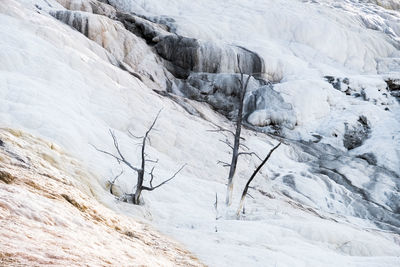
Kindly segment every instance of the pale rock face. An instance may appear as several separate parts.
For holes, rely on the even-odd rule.
[[[106,16],[112,18],[116,18],[116,9],[106,3],[105,5],[106,1],[88,0],[57,0],[57,2],[67,9],[73,11],[82,11],[97,14]]]
[[[165,233],[180,240],[209,266],[398,266],[400,251],[398,236],[400,225],[399,211],[400,107],[393,95],[398,90],[399,68],[399,11],[385,9],[375,4],[352,0],[280,1],[216,1],[108,0],[112,6],[95,1],[6,0],[7,5],[0,5],[0,120],[2,125],[20,129],[60,145],[94,173],[93,177],[77,175],[78,181],[98,181],[100,186],[89,186],[99,200],[115,211],[149,222]],[[106,187],[107,181],[121,170],[121,166],[105,155],[96,152],[89,144],[114,152],[108,129],[114,130],[125,155],[136,165],[139,159],[137,140],[130,137],[129,131],[139,136],[145,132],[161,107],[162,113],[147,149],[150,157],[160,159],[155,172],[159,178],[167,177],[183,163],[189,164],[171,183],[150,194],[143,194],[144,206],[127,205],[114,201]],[[246,213],[238,220],[231,215],[245,183],[260,161],[248,155],[240,159],[235,179],[233,208],[214,207],[215,200],[224,198],[227,170],[217,165],[217,161],[230,161],[229,148],[219,141],[225,136],[211,131],[219,126],[233,131],[232,122],[225,117],[235,118],[238,102],[240,70],[248,72],[262,71],[251,79],[245,101],[245,127],[242,136],[247,147],[263,158],[279,140],[285,141],[255,179],[246,202]],[[135,183],[135,174],[126,170],[116,184],[121,194],[131,193]],[[3,194],[16,203],[23,203],[11,195],[21,196],[25,189],[15,188]],[[27,193],[40,211],[50,203]],[[117,247],[121,245],[118,234],[112,241]],[[50,216],[65,220],[56,211]],[[55,172],[65,165],[55,164]]]
[[[93,13],[91,2],[87,0],[57,0],[57,2],[61,4],[64,7],[69,10],[85,11],[86,12]],[[95,2],[94,0],[93,2]]]
[[[85,12],[71,11],[66,10],[64,11],[54,11],[50,12],[54,17],[74,28],[107,50],[115,59],[114,64],[118,66],[122,64],[122,67],[133,73],[150,87],[165,88],[166,82],[165,73],[159,63],[161,61],[157,57],[147,45],[144,40],[128,32],[121,23],[99,15],[90,14]]]

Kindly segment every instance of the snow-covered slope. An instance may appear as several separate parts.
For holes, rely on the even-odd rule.
[[[297,118],[296,134],[300,134],[303,140],[311,139],[311,132],[323,135],[328,143],[336,142],[335,147],[340,143],[344,132],[343,123],[355,123],[360,115],[366,115],[373,126],[384,132],[379,134],[380,140],[373,143],[385,148],[383,154],[377,153],[379,162],[398,172],[398,153],[392,149],[399,139],[394,140],[388,144],[386,135],[398,138],[399,124],[395,114],[384,111],[388,104],[390,109],[398,109],[394,99],[389,97],[384,78],[399,78],[400,40],[400,20],[398,12],[360,1],[296,1],[292,0],[280,1],[199,1],[195,3],[181,0],[169,1],[169,5],[164,5],[162,1],[135,1],[114,0],[109,1],[121,10],[146,14],[156,22],[165,15],[172,18],[165,23],[180,35],[212,42],[241,46],[257,53],[262,59],[264,63],[262,71],[267,78],[280,82],[274,89],[282,94],[285,100],[293,105]],[[378,105],[373,106],[346,96],[340,96],[325,80],[326,75],[348,80],[349,85],[342,86],[342,91],[352,88],[348,94],[361,96],[358,100],[365,99]],[[388,153],[395,158],[394,163],[384,155]],[[332,123],[331,115],[339,121]],[[329,138],[337,134],[339,138]],[[375,146],[371,151],[378,152]],[[386,119],[384,127],[381,120]]]
[[[120,213],[150,222],[160,230],[182,242],[204,262],[211,266],[398,266],[400,253],[399,239],[400,135],[399,105],[388,89],[386,81],[395,84],[400,77],[399,42],[400,28],[399,13],[394,5],[389,9],[364,1],[298,1],[294,0],[276,1],[176,1],[78,0],[3,0],[0,6],[0,122],[2,127],[18,128],[57,144],[77,158],[96,175],[101,187],[92,188],[98,200]],[[257,158],[243,157],[238,166],[232,210],[225,210],[220,204],[217,216],[214,208],[215,196],[224,199],[227,170],[215,163],[219,160],[227,161],[230,156],[220,133],[209,132],[218,125],[230,129],[232,124],[224,115],[235,117],[237,90],[236,80],[239,68],[251,72],[262,72],[252,79],[246,105],[248,126],[260,131],[244,130],[245,144],[262,157],[283,137],[284,142],[255,181],[246,205],[246,214],[239,220],[233,215],[244,183],[259,162]],[[106,188],[106,181],[119,172],[121,166],[89,145],[112,151],[114,146],[107,130],[114,129],[122,150],[133,163],[139,161],[139,148],[127,131],[140,135],[146,131],[159,109],[163,109],[147,151],[152,158],[158,158],[157,177],[168,177],[184,163],[189,164],[174,180],[153,192],[143,194],[144,205],[136,206],[116,201]],[[118,191],[131,194],[136,175],[126,170],[117,183]],[[200,103],[186,98],[208,102]]]
[[[193,256],[174,242],[161,235],[146,225],[117,214],[96,201],[93,194],[98,185],[95,177],[76,161],[54,144],[41,140],[23,132],[10,129],[0,129],[0,218],[1,224],[0,237],[2,241],[0,245],[0,265],[5,266],[95,266],[118,265],[124,266],[132,264],[139,266],[202,266]]]

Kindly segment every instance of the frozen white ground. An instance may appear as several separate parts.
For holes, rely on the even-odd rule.
[[[400,134],[399,105],[387,91],[383,77],[399,77],[400,12],[360,1],[260,1],[160,1],[138,1],[114,0],[108,1],[118,9],[154,17],[166,15],[176,20],[171,26],[178,34],[221,44],[239,45],[256,52],[264,59],[266,76],[279,77],[274,87],[293,108],[296,115],[296,128],[284,133],[293,140],[314,140],[315,133],[322,137],[321,144],[330,144],[335,149],[311,156],[295,141],[279,148],[255,181],[246,204],[246,215],[239,220],[232,216],[237,206],[241,189],[258,162],[256,158],[241,158],[237,172],[233,208],[225,211],[220,200],[218,221],[214,210],[215,194],[224,199],[227,170],[216,164],[217,160],[229,160],[228,148],[219,141],[221,135],[207,131],[215,124],[230,128],[229,121],[202,103],[190,102],[202,117],[192,116],[176,103],[153,92],[154,86],[164,83],[161,68],[144,41],[125,31],[121,24],[99,15],[89,15],[89,39],[47,13],[66,9],[54,0],[3,0],[0,5],[0,126],[20,129],[61,146],[95,174],[102,186],[93,188],[98,199],[116,211],[153,224],[156,228],[180,241],[206,264],[213,266],[400,266],[399,209],[399,181],[392,178],[400,174]],[[139,207],[115,201],[105,188],[106,181],[122,167],[106,156],[95,151],[89,144],[112,151],[113,145],[107,130],[114,129],[122,149],[131,161],[137,163],[139,159],[139,148],[127,134],[128,129],[140,136],[145,131],[160,108],[163,110],[148,148],[149,155],[160,160],[155,173],[161,178],[169,176],[184,163],[189,164],[173,181],[151,193],[144,193],[145,204]],[[347,152],[343,145],[346,124],[353,125],[361,115],[366,116],[371,128],[369,137],[362,146]],[[263,157],[277,141],[266,135],[245,130],[246,145]],[[349,79],[352,91],[365,94],[365,99],[349,96],[335,89],[323,78],[325,74]],[[155,81],[140,80],[115,66],[115,60],[122,60],[137,72],[144,70],[155,75]],[[314,170],[315,166],[336,170],[347,178],[352,186],[341,184]],[[127,170],[117,184],[121,191],[128,192],[133,188],[135,175]],[[90,11],[88,1],[81,0],[59,1],[72,10]],[[371,152],[375,154],[379,168],[353,156]],[[367,200],[361,197],[353,187],[366,189]],[[321,160],[330,153],[338,156]],[[384,225],[378,228],[379,217]],[[390,232],[387,223],[395,227]]]
[[[8,129],[0,129],[0,137],[3,143],[0,152],[0,221],[1,225],[0,236],[0,266],[124,266],[128,265],[143,266],[203,266],[194,256],[173,241],[161,235],[146,224],[138,223],[133,219],[116,213],[100,204],[92,194],[100,184],[93,183],[94,177],[76,160],[67,155],[60,147],[20,131]]]

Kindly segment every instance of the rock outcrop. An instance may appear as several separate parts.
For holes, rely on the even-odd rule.
[[[194,100],[208,103],[217,111],[232,119],[236,118],[236,114],[238,107],[238,93],[240,89],[238,79],[240,72],[254,75],[245,104],[245,118],[247,122],[259,127],[263,127],[271,125],[293,129],[296,124],[296,119],[292,109],[273,88],[273,85],[264,79],[264,61],[258,54],[243,47],[225,44],[219,44],[181,36],[171,32],[170,20],[145,17],[116,11],[111,13],[112,7],[94,0],[86,1],[82,0],[79,5],[73,5],[67,1],[61,1],[64,7],[87,12],[66,10],[50,12],[54,17],[77,30],[106,49],[112,56],[115,65],[127,71],[154,89],[163,90],[187,97]],[[87,13],[92,12],[99,15]]]

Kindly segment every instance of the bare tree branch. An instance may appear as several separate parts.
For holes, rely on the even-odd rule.
[[[255,198],[249,193],[247,193],[247,196],[251,197],[253,199]]]
[[[233,136],[234,134],[231,130],[225,129],[221,127],[220,129],[206,130],[209,132],[227,132],[232,134]]]
[[[218,125],[214,125],[219,129],[207,130],[209,132],[227,132],[233,135],[234,137],[235,135],[236,134],[232,131],[228,129],[226,129]],[[245,138],[241,137],[240,138],[241,140],[245,140]]]
[[[98,149],[96,146],[92,145],[96,150],[109,156],[117,160],[118,164],[123,163],[131,169],[137,173],[137,181],[136,186],[132,189],[136,192],[133,194],[124,194],[121,200],[129,202],[133,201],[133,204],[140,204],[140,198],[142,190],[152,191],[157,188],[165,184],[174,178],[186,165],[186,164],[181,167],[173,176],[161,183],[153,187],[154,173],[155,166],[154,165],[149,174],[151,178],[149,183],[151,187],[143,186],[146,162],[158,163],[158,159],[154,160],[153,159],[145,158],[148,156],[145,151],[146,147],[146,142],[151,140],[149,135],[152,130],[155,130],[154,127],[157,121],[162,110],[161,108],[157,114],[155,118],[150,126],[146,132],[144,136],[140,137],[133,134],[132,132],[128,131],[130,137],[138,139],[142,139],[141,146],[141,161],[140,168],[134,167],[130,162],[126,160],[123,154],[120,149],[118,141],[115,134],[112,130],[109,130],[111,137],[112,137],[114,146],[117,152],[117,155],[104,150]],[[112,193],[113,186],[118,177],[123,174],[121,173],[114,178],[110,183],[111,185],[110,189],[110,193]]]
[[[140,139],[144,138],[144,136],[137,136],[133,134],[129,129],[128,131],[129,135],[133,138]]]
[[[126,160],[119,148],[119,145],[116,137],[114,132],[110,129],[109,132],[113,140],[114,146],[116,149],[119,156],[119,157],[111,153],[97,148],[96,146],[92,145],[96,150],[100,152],[110,156],[116,159],[118,163],[123,163],[133,170],[137,172],[140,172],[140,169],[135,167],[130,163]]]
[[[144,136],[142,141],[141,158],[141,168],[139,172],[138,171],[137,183],[137,187],[134,196],[134,203],[138,205],[140,201],[140,197],[142,190],[147,190],[144,188],[148,188],[143,186],[144,178],[145,167],[146,161],[145,154],[146,142],[149,136],[149,135],[156,123],[162,110],[163,109],[160,109],[148,130],[146,132]]]
[[[159,159],[154,160],[150,159],[146,159],[146,162],[157,163],[159,162]]]
[[[237,154],[239,155],[237,156],[246,155],[251,155],[249,156],[253,155],[256,156],[259,160],[263,160],[254,152],[241,152]]]
[[[280,142],[273,148],[272,148],[268,154],[262,162],[256,169],[251,176],[246,185],[243,191],[239,207],[237,211],[238,218],[243,207],[245,198],[247,194],[250,184],[257,174],[269,159],[274,151],[281,145],[281,142]]]
[[[184,164],[179,170],[175,172],[173,176],[161,183],[156,186],[147,187],[145,186],[142,187],[142,190],[152,191],[155,190],[155,189],[160,187],[165,184],[171,180],[176,177],[176,175],[188,164]]]
[[[147,139],[149,144],[151,145],[152,142],[150,136],[148,136]],[[155,129],[152,130],[155,131]]]
[[[239,146],[245,148],[246,150],[250,150],[248,146],[242,143],[241,142]]]
[[[154,176],[153,172],[155,168],[154,165],[150,173],[149,174],[151,177],[150,182],[149,182],[151,187],[153,187],[152,183],[154,178]]]
[[[123,162],[123,159],[120,158],[116,156],[109,152],[99,149],[95,146],[92,144],[90,144],[91,146],[99,152],[103,153],[112,157],[116,159],[118,163]]]
[[[123,161],[125,161],[125,159],[121,152],[119,148],[119,145],[114,132],[110,129],[109,128],[109,132],[112,137],[114,145],[114,146],[116,149],[118,154],[122,160]]]
[[[109,181],[110,185],[110,192],[113,196],[114,195],[113,192],[113,187],[116,181],[123,173],[124,172],[122,168],[121,171],[118,175],[113,178],[113,180]]]
[[[218,159],[217,164],[220,164],[224,167],[230,167],[230,164],[222,161],[220,161]]]
[[[231,148],[232,149],[234,149],[233,145],[232,145],[228,139],[225,140],[219,139],[219,141],[225,144]]]

